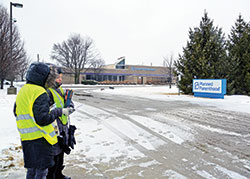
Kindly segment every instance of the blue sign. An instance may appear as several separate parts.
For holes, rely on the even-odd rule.
[[[149,68],[143,68],[131,67],[131,70],[134,71],[138,70],[143,71],[155,71],[155,69]]]
[[[224,95],[226,94],[226,79],[193,79],[193,92],[195,97],[201,97],[216,98],[220,98],[224,99]]]

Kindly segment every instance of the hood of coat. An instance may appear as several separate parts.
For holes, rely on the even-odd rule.
[[[56,79],[58,75],[57,69],[55,65],[49,65],[50,71],[50,72],[47,79],[45,83],[45,87],[46,89],[51,88],[55,88],[56,86]]]
[[[57,75],[57,71],[54,65],[48,65],[44,63],[40,62],[35,62],[30,65],[28,70],[27,73],[26,77],[27,83],[30,83],[38,85],[46,88],[50,87],[54,87],[52,86],[55,85],[55,80]]]

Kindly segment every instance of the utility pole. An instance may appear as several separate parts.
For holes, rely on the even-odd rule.
[[[39,62],[39,54],[37,54],[37,62]]]
[[[13,57],[12,53],[13,49],[12,40],[12,22],[13,24],[12,15],[12,6],[19,8],[22,8],[23,6],[22,4],[18,3],[14,3],[10,2],[10,63],[13,63]],[[16,94],[16,89],[13,85],[14,76],[13,74],[13,78],[11,74],[11,84],[9,89],[8,87],[7,94]]]
[[[12,2],[10,2],[10,62],[13,63],[12,52]],[[11,86],[9,87],[14,87],[13,84],[13,79],[11,79]]]

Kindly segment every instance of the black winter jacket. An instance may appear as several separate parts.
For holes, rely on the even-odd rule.
[[[34,168],[45,169],[54,166],[53,151],[52,145],[47,142],[45,138],[38,138],[40,139],[26,141],[22,141],[22,146],[24,157],[24,168]],[[35,101],[33,105],[33,112],[35,120],[38,125],[43,126],[50,124],[57,118],[62,115],[62,109],[55,109],[50,112],[49,103],[49,98],[47,93],[44,93],[38,97]],[[38,63],[29,68],[26,78],[27,79],[27,83],[32,84],[36,84],[36,85],[44,87],[46,81],[48,77],[43,75],[48,75],[51,73],[50,70],[46,69],[46,66],[41,63]],[[16,103],[14,106],[14,113],[16,117],[16,114]],[[47,70],[47,74],[43,72]]]
[[[65,125],[63,125],[61,121],[58,116],[58,118],[56,118],[58,126],[59,131],[59,135],[60,134],[64,133],[65,137],[66,145],[68,145],[69,134],[68,130],[69,131],[68,123]],[[62,144],[61,146],[58,142],[57,144],[53,145],[53,151],[54,155],[58,155],[63,152]],[[47,90],[47,92],[49,96],[50,106],[51,106],[55,103],[54,100],[53,95],[50,90]],[[64,100],[64,97],[61,92],[59,88],[60,86],[59,84],[58,88],[53,88],[59,95],[63,97]],[[70,107],[74,108],[74,105],[72,101],[71,100]],[[68,119],[69,121],[69,117],[68,115]],[[64,93],[65,95],[65,92]]]

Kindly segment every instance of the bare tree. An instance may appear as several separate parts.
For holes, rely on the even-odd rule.
[[[11,59],[10,52],[11,48],[10,47],[10,21],[9,16],[7,12],[7,9],[0,5],[0,75],[1,85],[0,89],[3,89],[4,81],[6,79],[14,80],[19,70],[20,65],[26,61],[27,59],[26,55],[26,51],[24,49],[24,44],[21,40],[18,31],[17,27],[13,24],[12,39],[12,57]]]
[[[105,64],[105,61],[102,59],[95,59],[97,60],[92,60],[90,66],[93,70],[95,74],[95,80],[97,80],[97,77],[100,72],[101,74],[102,68]]]
[[[20,76],[21,80],[22,81],[26,80],[24,78],[27,72],[29,66],[31,62],[31,60],[27,58],[27,60],[25,60],[21,65],[20,63],[18,75]]]
[[[24,44],[21,40],[19,35],[20,34],[16,32],[13,36],[12,39],[13,39],[12,46],[12,55],[11,65],[10,67],[11,71],[8,75],[8,78],[12,81],[21,73],[25,73],[25,72],[27,69],[29,61],[27,57],[26,51],[24,49]]]
[[[51,56],[51,58],[56,60],[57,61],[63,66],[67,68],[73,72],[75,76],[75,84],[79,84],[80,73],[84,68],[89,66],[93,60],[98,59],[99,55],[97,51],[94,47],[94,43],[92,39],[90,37],[86,37],[82,38],[80,34],[74,34],[69,37],[66,41],[64,41],[60,44],[61,43],[54,44]]]
[[[4,80],[7,76],[8,72],[8,69],[7,71],[9,65],[8,62],[10,54],[9,47],[10,49],[9,36],[9,20],[8,16],[7,9],[0,5],[0,71],[1,85],[1,89],[3,89],[4,81]]]
[[[173,70],[174,62],[175,61],[172,53],[170,56],[171,57],[163,57],[164,61],[163,59],[163,66],[166,67],[166,70],[169,77],[168,80],[169,84],[169,88],[171,88],[172,80],[173,72],[174,68]]]

